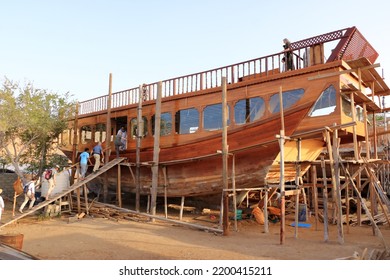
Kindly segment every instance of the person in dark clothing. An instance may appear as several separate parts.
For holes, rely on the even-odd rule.
[[[284,44],[283,47],[285,51],[285,55],[282,60],[283,63],[285,63],[285,71],[294,70],[295,68],[293,62],[293,52],[292,50],[290,41],[286,38],[282,40]]]

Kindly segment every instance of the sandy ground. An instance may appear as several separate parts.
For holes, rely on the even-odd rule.
[[[260,259],[281,260],[330,260],[352,256],[355,251],[361,255],[366,247],[368,253],[379,250],[383,250],[384,246],[380,238],[373,235],[372,227],[366,225],[359,227],[344,227],[344,244],[338,243],[337,228],[334,224],[330,226],[329,241],[324,243],[323,223],[319,223],[316,231],[314,218],[310,217],[311,228],[298,228],[298,238],[294,237],[294,227],[290,227],[293,217],[288,215],[286,222],[285,244],[280,244],[280,223],[270,224],[269,233],[264,233],[264,227],[249,219],[238,221],[237,232],[232,225],[228,236],[158,220],[154,222],[121,220],[117,221],[87,216],[75,222],[68,223],[68,216],[64,215],[60,217],[41,219],[33,216],[22,219],[17,223],[1,228],[0,234],[16,234],[20,233],[24,234],[23,250],[41,259],[48,260],[213,260],[256,260]],[[386,243],[390,245],[390,229],[388,225],[379,227]],[[185,214],[184,221],[193,222],[193,217]],[[214,222],[204,222],[209,227],[217,226]],[[176,212],[175,219],[179,218]]]

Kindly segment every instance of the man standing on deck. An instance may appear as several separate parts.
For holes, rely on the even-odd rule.
[[[126,135],[126,131],[124,126],[122,126],[119,130],[117,134],[114,142],[116,151],[116,157],[119,158],[119,152],[124,150],[125,148],[126,142],[127,140]]]

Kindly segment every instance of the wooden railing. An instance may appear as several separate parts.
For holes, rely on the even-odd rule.
[[[283,71],[284,65],[281,61],[284,56],[284,51],[278,53],[210,70],[206,71],[170,79],[162,81],[162,98],[169,97],[220,87],[221,83],[222,77],[226,77],[228,84],[234,84],[240,82],[246,77],[255,77],[256,75],[267,76]],[[357,28],[353,27],[332,32],[292,43],[294,58],[294,65],[295,69],[300,69],[308,66],[306,56],[308,48],[313,45],[322,44],[343,38]],[[117,92],[112,94],[111,107],[113,109],[139,103],[140,87],[137,87]],[[106,95],[79,103],[78,115],[83,115],[97,112],[107,110],[108,95]],[[155,100],[157,96],[157,88],[158,82],[149,84],[142,86],[143,101]]]

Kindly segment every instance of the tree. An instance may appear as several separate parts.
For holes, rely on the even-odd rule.
[[[67,120],[73,115],[74,102],[70,101],[70,97],[68,93],[61,95],[50,92],[44,89],[36,89],[30,82],[22,87],[6,78],[0,91],[0,115],[2,116],[0,120],[0,147],[4,152],[7,158],[14,167],[18,176],[24,180],[24,177],[20,167],[21,164],[29,163],[33,159],[39,159],[40,165],[38,173],[40,175],[47,164],[47,155],[56,143],[59,135],[67,128]]]

